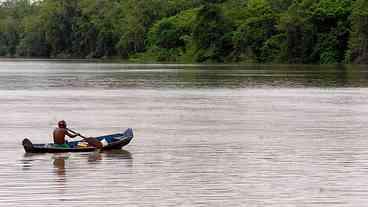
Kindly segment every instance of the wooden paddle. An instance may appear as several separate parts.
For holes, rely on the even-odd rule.
[[[75,134],[76,134],[82,138],[84,139],[81,141],[84,141],[88,143],[88,145],[95,147],[98,149],[101,149],[103,146],[101,142],[97,139],[92,137],[86,137],[82,135],[81,134],[76,132],[72,130],[67,128],[67,130]]]
[[[68,128],[66,128],[66,130],[72,132],[74,134],[76,134],[82,138],[88,138],[84,136],[79,133],[72,130]]]

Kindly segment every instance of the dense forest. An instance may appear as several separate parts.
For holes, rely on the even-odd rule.
[[[315,63],[324,64],[347,63],[368,63],[368,0],[362,0],[37,0],[7,0],[0,3],[0,56],[7,57],[84,58],[113,58],[128,59],[132,61],[195,62],[212,62],[271,63]]]

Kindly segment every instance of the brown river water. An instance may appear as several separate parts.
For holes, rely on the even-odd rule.
[[[83,206],[233,206],[276,207],[301,206],[326,207],[367,206],[368,197],[368,67],[364,66],[238,65],[152,65],[58,61],[22,61],[2,60],[0,66],[0,206]],[[132,142],[122,150],[100,153],[26,154],[21,145],[22,138],[28,137],[35,143],[50,143],[52,131],[59,119],[65,119],[71,128],[87,136],[96,136],[120,132],[129,127],[133,128],[135,136]]]

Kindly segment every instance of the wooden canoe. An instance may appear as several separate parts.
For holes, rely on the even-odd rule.
[[[53,143],[43,144],[33,144],[29,139],[25,138],[22,143],[24,148],[27,153],[54,153],[77,152],[88,152],[97,150],[97,147],[79,147],[78,144],[81,141],[76,141],[68,142],[69,148],[55,146]],[[96,139],[100,141],[105,143],[101,150],[103,151],[105,150],[120,149],[124,146],[130,143],[133,138],[133,130],[129,127],[124,133],[120,133],[96,137]]]

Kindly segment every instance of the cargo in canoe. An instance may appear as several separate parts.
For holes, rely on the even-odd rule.
[[[26,138],[22,143],[24,148],[27,153],[52,153],[75,152],[88,152],[97,150],[97,148],[89,146],[82,147],[78,144],[82,141],[76,141],[68,142],[69,147],[58,147],[52,143],[46,144],[33,144],[30,140]],[[97,137],[95,138],[104,144],[101,150],[105,150],[120,149],[124,146],[130,143],[133,137],[133,130],[130,128],[123,133],[119,133],[115,134]]]

